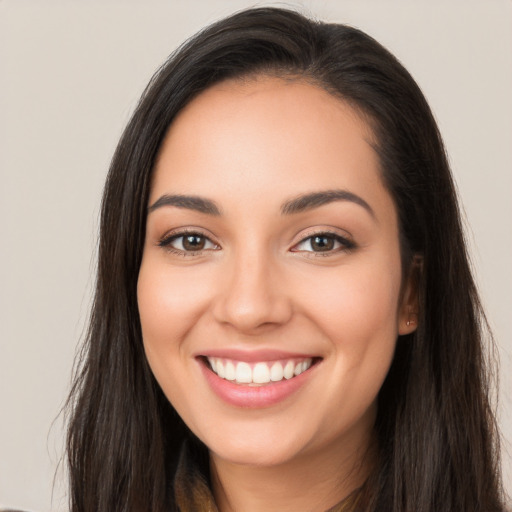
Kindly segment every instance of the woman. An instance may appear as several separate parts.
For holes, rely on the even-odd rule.
[[[442,142],[428,105],[412,78],[386,49],[362,32],[346,26],[313,22],[290,10],[255,9],[238,13],[204,30],[178,50],[153,78],[121,140],[112,163],[103,198],[97,289],[81,371],[74,384],[68,441],[72,511],[151,510],[297,510],[420,511],[503,510],[496,426],[487,395],[489,382],[483,347],[486,325],[467,260],[455,193]]]

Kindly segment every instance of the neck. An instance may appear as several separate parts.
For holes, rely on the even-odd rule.
[[[246,512],[294,512],[298,510],[307,510],[313,512],[324,512],[339,503],[362,485],[368,476],[375,459],[375,447],[371,438],[367,438],[364,442],[347,445],[346,440],[333,450],[332,443],[323,450],[316,450],[314,454],[304,453],[284,463],[271,466],[256,466],[233,464],[210,453],[211,477],[214,496],[220,512],[233,512],[242,510]]]

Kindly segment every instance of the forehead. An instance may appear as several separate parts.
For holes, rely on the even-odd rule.
[[[284,78],[259,75],[223,81],[205,90],[185,106],[178,114],[168,130],[166,140],[179,138],[193,140],[204,136],[209,132],[219,141],[224,128],[231,129],[244,128],[238,134],[238,138],[248,135],[254,136],[263,130],[267,132],[272,131],[280,135],[275,142],[281,145],[293,137],[295,141],[306,138],[313,144],[323,142],[327,146],[334,138],[338,144],[341,134],[346,138],[347,133],[341,133],[342,125],[346,125],[356,135],[370,142],[375,138],[369,125],[358,111],[342,99],[329,93],[325,89],[302,78]],[[330,136],[325,137],[330,129]],[[325,129],[319,130],[320,125]]]
[[[330,94],[320,87],[299,79],[285,79],[273,77],[257,77],[241,80],[230,80],[215,85],[200,94],[180,112],[170,127],[163,143],[154,173],[151,200],[163,193],[191,193],[208,196],[214,194],[232,199],[234,194],[248,196],[251,192],[255,197],[290,196],[308,191],[342,188],[370,196],[382,187],[378,157],[373,148],[373,134],[368,124],[359,113],[346,102]]]

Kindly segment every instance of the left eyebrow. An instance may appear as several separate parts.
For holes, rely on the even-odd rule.
[[[329,190],[303,194],[284,203],[281,208],[281,215],[289,215],[303,212],[337,201],[348,201],[356,204],[362,207],[376,220],[375,212],[365,200],[359,196],[349,191],[336,189],[338,190]]]
[[[148,213],[165,206],[170,206],[197,211],[209,215],[218,216],[222,215],[220,209],[215,202],[209,199],[197,196],[183,195],[169,195],[165,194],[158,199],[155,203],[148,208]]]

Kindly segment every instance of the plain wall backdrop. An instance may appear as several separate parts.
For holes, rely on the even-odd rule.
[[[63,450],[63,416],[58,416],[69,388],[75,350],[84,330],[93,287],[99,204],[103,182],[119,136],[150,76],[178,44],[207,24],[246,6],[274,4],[229,0],[162,1],[150,0],[60,0],[0,0],[0,504],[41,512],[66,510],[65,471],[57,466]],[[467,217],[468,233],[478,284],[500,349],[501,367],[501,397],[500,420],[504,436],[505,485],[512,491],[512,148],[512,2],[508,0],[312,0],[281,3],[323,19],[351,24],[366,31],[390,49],[415,77],[430,103],[444,137]]]

